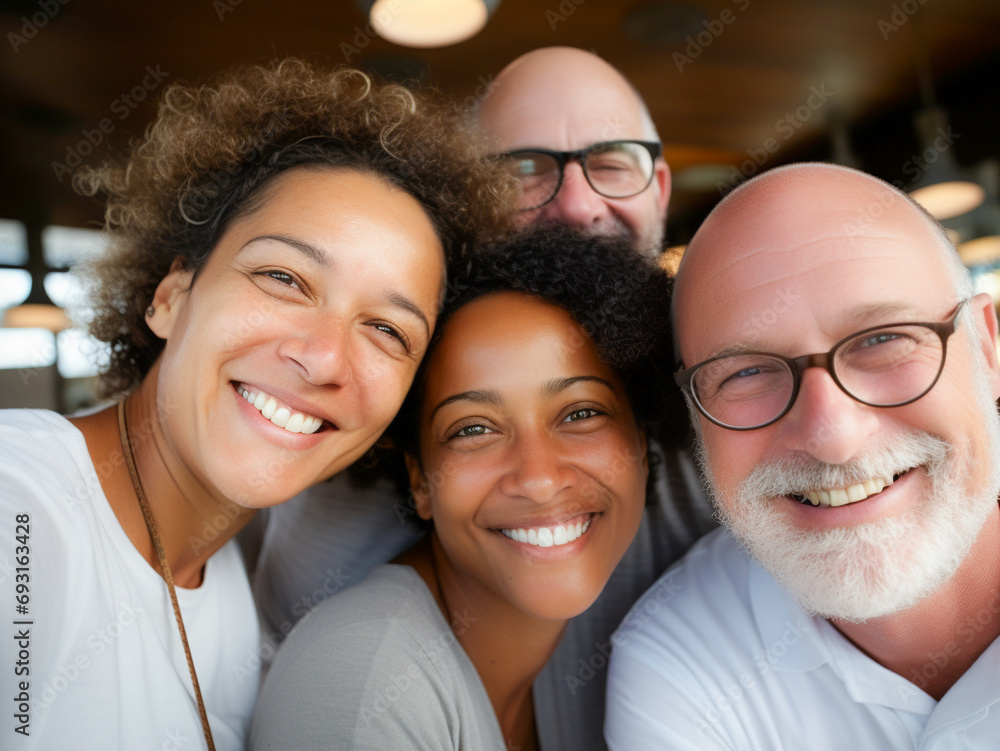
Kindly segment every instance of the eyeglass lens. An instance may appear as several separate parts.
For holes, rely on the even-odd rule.
[[[843,390],[857,400],[875,406],[891,406],[907,402],[922,396],[935,382],[943,362],[943,343],[937,332],[919,325],[899,325],[862,333],[843,342],[834,352],[833,371]],[[706,412],[721,423],[736,427],[752,427],[765,424],[777,418],[789,404],[795,392],[795,377],[789,363],[775,356],[747,354],[726,357],[708,362],[694,373],[691,385],[695,397]]]
[[[619,142],[600,145],[586,152],[581,161],[586,178],[593,189],[600,194],[612,198],[622,198],[634,195],[644,190],[650,182],[653,171],[653,159],[645,146],[631,142]],[[521,206],[528,208],[542,205],[554,197],[561,184],[562,172],[559,161],[555,156],[541,152],[521,152],[510,157],[511,166],[522,185]]]

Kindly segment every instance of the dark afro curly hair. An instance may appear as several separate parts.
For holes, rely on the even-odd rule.
[[[101,389],[106,396],[127,392],[143,378],[164,346],[145,325],[144,310],[176,257],[186,269],[198,271],[231,221],[257,208],[263,186],[276,175],[295,166],[316,165],[375,174],[419,200],[439,234],[449,263],[483,240],[496,237],[507,228],[517,185],[500,164],[486,158],[481,136],[461,110],[447,105],[431,92],[413,92],[399,85],[377,83],[360,71],[343,67],[323,72],[295,58],[232,71],[203,86],[172,85],[164,91],[155,122],[123,158],[96,168],[81,168],[74,177],[74,187],[83,194],[104,196],[110,252],[86,272],[93,312],[89,325],[91,334],[110,345],[110,361],[102,368]]]
[[[363,482],[378,474],[391,477],[405,494],[406,481],[399,452],[410,453],[419,459],[419,418],[424,390],[426,368],[436,346],[447,330],[450,317],[465,305],[481,297],[504,291],[514,291],[537,297],[567,311],[596,346],[599,357],[622,377],[636,421],[651,439],[672,444],[680,442],[676,435],[664,436],[665,425],[675,434],[677,425],[686,424],[686,413],[670,376],[672,339],[669,316],[671,279],[653,260],[638,255],[625,239],[588,237],[562,226],[538,227],[482,247],[452,274],[445,305],[432,341],[403,408],[385,435],[393,449],[369,461],[367,467],[352,466],[352,478]]]

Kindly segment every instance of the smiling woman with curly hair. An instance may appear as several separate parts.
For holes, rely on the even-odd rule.
[[[500,167],[482,158],[479,143],[458,112],[399,86],[377,84],[356,70],[319,71],[297,60],[231,72],[204,86],[174,86],[165,91],[155,123],[123,159],[76,175],[77,188],[106,199],[110,253],[91,270],[94,336],[111,344],[102,382],[105,393],[124,397],[116,406],[71,419],[40,410],[7,410],[0,419],[0,513],[29,527],[35,566],[32,572],[32,723],[27,748],[159,749],[168,738],[205,736],[209,748],[242,749],[256,694],[259,632],[244,566],[233,538],[259,508],[274,506],[346,467],[369,448],[397,412],[432,336],[450,263],[505,227],[513,186]],[[15,661],[6,642],[0,651],[4,665]]]

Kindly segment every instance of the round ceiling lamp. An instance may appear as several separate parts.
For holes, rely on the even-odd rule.
[[[942,220],[966,214],[981,205],[985,199],[985,191],[982,185],[972,179],[959,168],[951,152],[952,141],[951,130],[946,113],[941,107],[931,106],[923,109],[915,116],[915,123],[922,151],[920,156],[926,168],[919,180],[910,192],[910,196],[924,207],[935,219]]]
[[[359,5],[368,16],[373,30],[384,39],[399,45],[416,48],[432,48],[448,46],[467,40],[482,30],[501,0],[359,0]]]

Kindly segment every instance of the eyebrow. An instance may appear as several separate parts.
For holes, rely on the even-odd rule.
[[[617,391],[612,383],[603,378],[596,376],[576,376],[572,377],[552,380],[545,387],[545,394],[551,396],[560,392],[579,382],[595,382],[603,385],[617,395]]]
[[[327,254],[313,245],[298,239],[284,235],[267,234],[253,238],[243,245],[241,250],[255,242],[262,240],[272,240],[283,243],[301,252],[319,266],[331,266],[331,260]]]
[[[432,411],[429,419],[433,420],[434,415],[442,408],[449,404],[459,401],[469,401],[498,407],[502,405],[503,400],[499,392],[493,389],[483,389],[481,390],[472,390],[455,394],[444,399]],[[580,382],[595,382],[605,386],[614,393],[618,393],[613,384],[603,378],[596,376],[578,376],[551,380],[543,388],[543,393],[547,396],[552,396],[561,392],[573,385]]]
[[[411,313],[415,316],[422,322],[428,337],[430,337],[430,325],[426,316],[415,303],[408,298],[398,293],[391,293],[386,296],[387,301],[398,308],[405,310]]]
[[[889,324],[895,323],[918,322],[932,318],[910,304],[899,302],[888,302],[886,303],[875,303],[852,310],[846,321],[852,324],[863,325],[882,325],[880,324],[871,324],[869,319],[876,317],[899,316],[885,322]]]
[[[322,250],[302,240],[284,235],[267,234],[256,237],[245,243],[242,249],[259,240],[271,240],[283,243],[299,251],[319,266],[328,267],[332,265],[330,257]],[[396,307],[410,312],[422,322],[428,337],[430,336],[430,325],[426,316],[412,300],[399,293],[390,293],[385,296],[386,301]]]
[[[455,394],[446,398],[439,403],[431,413],[429,419],[433,420],[434,415],[441,409],[450,404],[460,401],[469,401],[499,407],[503,401],[499,393],[493,389],[483,389],[481,390],[471,390]]]
[[[842,328],[847,329],[845,336],[873,327],[889,326],[897,324],[934,321],[935,317],[926,313],[910,304],[902,302],[885,302],[868,304],[852,310],[842,322]],[[759,347],[744,342],[724,347],[712,353],[705,359],[712,359],[717,357],[762,352]],[[887,319],[880,323],[875,323],[870,320],[877,317]]]

